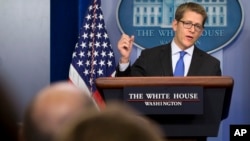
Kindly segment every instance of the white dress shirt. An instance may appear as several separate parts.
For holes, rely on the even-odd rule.
[[[175,67],[180,55],[180,53],[178,52],[182,51],[176,44],[174,41],[174,39],[171,43],[172,55],[172,63],[173,73],[175,68]],[[185,69],[184,76],[188,76],[187,75],[190,65],[193,53],[194,47],[194,45],[189,48],[185,50],[187,52],[183,59],[184,61]],[[129,63],[119,63],[119,70],[121,71],[125,71],[129,65]]]
[[[193,53],[194,47],[194,45],[189,48],[183,51],[187,52],[186,53],[183,58],[185,68],[184,72],[184,76],[187,76],[188,71],[190,66]],[[173,72],[175,71],[175,67],[178,60],[180,56],[180,53],[178,52],[182,51],[176,44],[174,41],[174,39],[171,44],[172,54],[172,64]]]

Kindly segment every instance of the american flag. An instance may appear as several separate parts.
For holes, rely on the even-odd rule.
[[[92,95],[96,101],[99,106],[103,106],[104,102],[102,98],[97,90],[94,82],[96,78],[103,77],[107,77],[111,76],[115,71],[115,59],[113,50],[111,46],[110,42],[105,25],[104,19],[101,7],[101,0],[92,0],[91,4],[89,5],[88,10],[83,21],[82,27],[80,29],[78,40],[75,46],[75,50],[73,52],[72,57],[72,61],[70,65],[69,76],[70,81],[77,86],[84,89],[89,89]]]

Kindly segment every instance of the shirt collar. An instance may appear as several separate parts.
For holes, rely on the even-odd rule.
[[[174,39],[171,43],[172,55],[176,55],[177,54],[181,51],[182,51],[177,45],[174,41]],[[192,56],[194,49],[194,45],[192,45],[192,46],[185,50],[184,51],[188,53],[186,54],[190,54],[188,55]]]

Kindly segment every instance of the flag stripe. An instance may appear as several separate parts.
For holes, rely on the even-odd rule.
[[[88,88],[85,83],[83,79],[81,77],[77,71],[72,65],[71,63],[69,73],[69,78],[72,83],[77,86],[83,90],[87,90],[89,89]],[[91,93],[88,91],[87,92],[91,97]]]

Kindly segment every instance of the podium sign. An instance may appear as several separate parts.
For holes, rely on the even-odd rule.
[[[138,111],[150,118],[158,123],[168,137],[172,137],[175,139],[186,139],[190,141],[191,138],[196,140],[200,137],[204,138],[207,137],[214,137],[218,135],[219,126],[221,121],[227,118],[230,104],[234,81],[231,77],[223,76],[192,76],[188,77],[117,77],[113,78],[109,77],[95,79],[96,85],[99,91],[102,95],[105,101],[116,100],[124,101],[133,106],[140,109]],[[180,94],[175,96],[181,98],[176,100],[174,97],[175,93]],[[145,102],[149,102],[147,104],[152,106],[145,106]],[[188,95],[181,95],[183,94],[190,94]],[[177,103],[170,103],[175,102]]]
[[[180,114],[199,115],[203,114],[203,108],[204,110],[203,101],[203,88],[199,86],[194,86],[190,87],[184,86],[177,86],[179,87],[174,86],[170,87],[165,86],[159,87],[124,87],[123,91],[124,97],[124,101],[142,113],[148,115],[157,114],[164,115],[169,114],[167,115],[174,114],[178,115]]]

